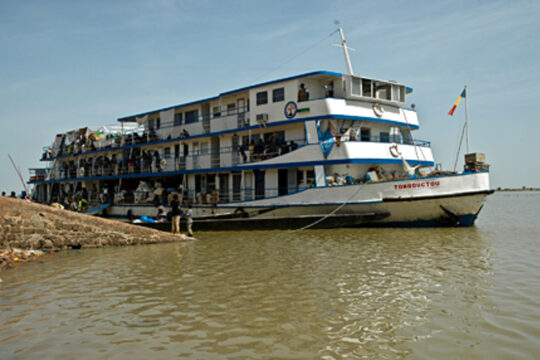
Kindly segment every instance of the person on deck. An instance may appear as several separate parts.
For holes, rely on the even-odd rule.
[[[300,83],[300,88],[298,92],[298,102],[307,101],[309,100],[309,93],[305,87],[303,83],[301,85]]]

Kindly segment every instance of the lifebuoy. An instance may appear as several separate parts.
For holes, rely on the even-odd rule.
[[[395,143],[393,143],[389,148],[390,154],[395,158],[401,157],[400,156],[401,154],[398,149],[398,145]]]
[[[372,106],[373,111],[376,116],[378,117],[382,117],[384,113],[384,109],[382,107],[380,103],[374,103]]]
[[[86,170],[82,167],[80,167],[79,170],[79,177],[84,177],[85,171]]]
[[[160,166],[162,170],[166,168],[167,163],[166,159],[161,159],[160,164]]]

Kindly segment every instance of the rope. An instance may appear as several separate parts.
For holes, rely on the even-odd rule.
[[[293,230],[284,233],[290,234],[295,233],[297,233],[296,232],[308,229],[320,223],[329,217],[336,213],[348,203],[364,188],[363,186],[359,186],[358,190],[352,195],[344,202],[333,210],[333,211],[312,223],[303,227]]]
[[[325,41],[330,37],[334,35],[337,31],[337,30],[327,36],[311,45],[305,49],[293,56],[281,63],[276,67],[254,79],[254,83],[255,82],[277,70],[305,53],[314,48],[324,41]]]
[[[453,171],[456,171],[457,165],[458,160],[460,151],[461,149],[463,139],[465,130],[466,128],[466,123],[465,123],[462,130],[460,139],[456,155],[455,164],[454,162],[454,167]]]
[[[103,205],[102,205],[98,207],[92,209],[85,212],[83,213],[86,214],[90,214],[105,208],[111,205],[112,204],[108,203]]]
[[[415,141],[411,130],[409,125],[407,117],[405,112],[401,107],[400,110],[402,112],[406,123],[409,128],[409,132],[412,140],[417,158],[420,159],[420,157],[418,153],[418,148],[420,148],[420,151],[424,160],[428,160],[427,159],[421,147],[417,146],[416,142]]]

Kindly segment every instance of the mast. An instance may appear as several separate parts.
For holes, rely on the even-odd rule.
[[[350,75],[354,75],[354,74],[348,51],[348,46],[347,48],[346,41],[342,28],[341,27],[339,29],[338,28],[341,39],[341,48],[342,46],[344,52],[345,60],[349,74]]]
[[[471,153],[470,152],[469,145],[469,128],[468,109],[468,101],[469,93],[468,95],[467,85],[465,85],[465,114],[466,134],[466,138],[467,154]]]

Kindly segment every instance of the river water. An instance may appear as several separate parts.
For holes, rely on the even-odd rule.
[[[475,227],[430,229],[361,229],[315,230],[293,233],[259,231],[199,233],[197,241],[187,243],[70,251],[44,257],[41,262],[24,264],[0,273],[0,359],[355,359],[359,358],[378,359],[538,359],[540,348],[540,192],[495,193],[489,197]]]

